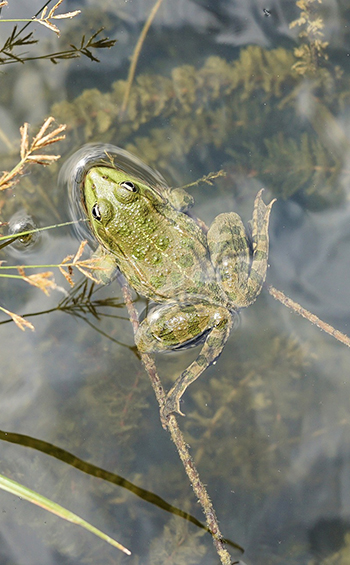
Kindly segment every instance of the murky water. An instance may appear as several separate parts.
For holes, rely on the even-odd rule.
[[[143,45],[126,112],[121,111],[130,58],[154,2],[138,1],[63,2],[58,11],[82,9],[80,17],[55,22],[63,32],[58,40],[52,31],[31,24],[21,37],[33,30],[39,42],[13,51],[23,57],[58,52],[87,39],[103,25],[101,36],[119,40],[112,49],[91,50],[100,63],[86,57],[54,63],[42,59],[1,66],[1,169],[11,170],[19,158],[19,126],[30,121],[33,136],[48,115],[67,125],[66,140],[49,148],[63,157],[49,168],[33,164],[12,190],[0,192],[1,222],[7,222],[20,211],[41,227],[68,221],[67,193],[57,181],[62,162],[85,143],[109,143],[126,148],[161,173],[171,186],[182,186],[223,168],[228,175],[190,189],[196,200],[195,213],[208,224],[221,212],[235,210],[248,223],[257,191],[265,187],[265,201],[278,197],[272,212],[270,257],[267,281],[340,331],[350,334],[349,127],[349,7],[339,0],[310,3],[310,22],[318,18],[328,46],[296,58],[294,47],[313,44],[318,36],[299,38],[300,27],[288,28],[301,14],[293,0],[266,2],[255,0],[163,2]],[[128,558],[94,536],[4,492],[0,491],[0,565],[104,564],[108,563],[207,565],[219,562],[209,535],[174,508],[205,522],[169,436],[160,425],[157,402],[134,348],[133,335],[118,282],[94,288],[75,270],[75,293],[56,267],[43,267],[41,271],[53,271],[57,287],[49,296],[20,279],[1,278],[1,307],[27,317],[36,330],[22,332],[5,314],[1,314],[0,407],[1,472],[72,510],[128,547],[133,553]],[[350,505],[350,352],[347,348],[274,300],[265,288],[254,305],[241,312],[241,325],[233,332],[219,360],[186,393],[181,407],[187,416],[178,420],[218,515],[223,536],[244,548],[244,554],[228,546],[233,558],[247,565],[333,565],[349,563]],[[80,243],[69,226],[42,232],[35,245],[9,246],[0,251],[0,260],[9,265],[52,265],[77,252]],[[196,349],[156,357],[160,376],[166,389],[196,356]],[[1,12],[2,17],[30,17],[42,8],[40,2],[17,2]],[[1,46],[11,32],[13,23],[0,26]],[[139,298],[137,306],[141,312],[145,303]]]

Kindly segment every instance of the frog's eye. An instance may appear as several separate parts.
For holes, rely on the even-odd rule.
[[[92,208],[91,213],[94,219],[101,221],[102,216],[101,215],[100,209],[98,204],[96,202]]]
[[[104,198],[101,198],[92,206],[91,210],[91,214],[93,218],[99,222],[101,222],[103,226],[107,226],[107,225],[113,217],[113,213],[114,211],[113,206],[110,201]]]
[[[120,184],[120,186],[121,186],[127,190],[131,192],[136,192],[137,190],[137,189],[133,182],[129,181],[125,181]]]

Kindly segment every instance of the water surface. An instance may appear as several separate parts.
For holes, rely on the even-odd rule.
[[[40,43],[22,49],[39,55],[60,50],[105,26],[104,34],[118,41],[112,49],[96,52],[99,63],[83,58],[54,64],[41,60],[4,66],[1,82],[1,169],[8,169],[16,163],[19,146],[18,129],[23,122],[30,122],[34,133],[49,114],[68,126],[66,141],[56,148],[64,160],[86,142],[110,143],[124,147],[161,172],[171,186],[182,186],[223,168],[228,176],[192,189],[196,202],[195,213],[208,224],[222,211],[237,211],[248,223],[256,193],[264,186],[266,202],[277,196],[271,219],[271,249],[267,281],[341,331],[350,333],[349,286],[350,255],[349,248],[349,11],[344,2],[315,3],[310,17],[321,17],[329,60],[320,57],[314,74],[291,71],[300,28],[288,28],[301,12],[292,1],[275,1],[268,6],[258,0],[162,3],[142,49],[126,115],[119,112],[132,52],[153,3],[135,0],[93,3],[72,1],[62,4],[60,11],[82,9],[81,17],[59,23],[62,38],[37,25],[35,32]],[[159,423],[157,402],[134,348],[132,331],[117,281],[106,287],[96,288],[91,299],[98,317],[83,309],[90,286],[81,287],[69,309],[53,311],[71,289],[57,269],[54,276],[60,288],[48,296],[22,281],[2,278],[1,306],[22,315],[47,312],[27,318],[35,325],[35,332],[21,332],[12,322],[0,325],[0,420],[2,459],[1,472],[67,507],[132,549],[129,559],[91,535],[8,494],[1,493],[0,564],[27,565],[132,563],[145,565],[171,563],[210,565],[218,562],[210,537],[194,524],[172,514],[150,495],[146,501],[113,478],[122,478],[203,521],[203,517],[170,439]],[[218,515],[223,535],[244,548],[244,554],[231,550],[236,559],[247,565],[339,564],[349,561],[350,499],[349,388],[349,349],[280,305],[264,290],[254,305],[241,313],[241,325],[231,336],[220,359],[185,393],[179,422]],[[69,220],[67,195],[57,181],[60,164],[45,168],[34,165],[12,190],[1,194],[1,221],[7,222],[19,209],[32,216],[39,227]],[[49,231],[31,248],[2,250],[0,259],[12,264],[55,264],[77,251],[80,243],[67,227]],[[156,358],[163,385],[167,388],[196,355],[196,349]],[[3,17],[30,17],[42,4],[21,2],[1,13]],[[13,29],[10,23],[0,28],[2,43]],[[74,466],[72,456],[54,451],[55,446],[87,463]]]

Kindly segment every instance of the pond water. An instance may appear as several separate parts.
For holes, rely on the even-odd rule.
[[[170,186],[183,186],[223,169],[227,175],[189,189],[195,198],[195,214],[209,225],[220,212],[237,211],[248,226],[256,193],[263,187],[265,203],[276,197],[271,216],[268,285],[272,285],[341,332],[350,334],[350,205],[349,196],[350,128],[349,117],[350,9],[344,0],[305,1],[263,0],[163,0],[143,44],[125,112],[122,107],[131,57],[154,2],[149,0],[65,0],[56,12],[81,10],[81,14],[70,20],[51,20],[61,29],[61,36],[39,24],[30,24],[19,38],[33,31],[38,43],[15,47],[13,53],[32,60],[2,64],[0,99],[0,169],[9,170],[19,161],[19,126],[29,121],[31,137],[49,115],[67,125],[66,139],[47,148],[62,158],[48,168],[32,162],[14,188],[0,192],[2,235],[8,232],[7,222],[30,218],[39,228],[70,221],[67,192],[57,179],[63,162],[86,143],[110,143],[130,151],[163,175]],[[42,232],[32,245],[9,245],[0,251],[3,266],[46,265],[24,273],[53,271],[57,287],[49,295],[20,279],[1,277],[1,307],[25,317],[36,327],[22,332],[3,311],[0,318],[0,407],[1,473],[54,500],[124,544],[133,553],[129,558],[93,535],[1,490],[0,495],[0,565],[106,564],[110,563],[207,565],[219,562],[210,537],[195,521],[206,522],[169,436],[160,424],[158,404],[134,346],[133,333],[117,279],[107,286],[95,285],[74,269],[74,290],[55,266],[78,251],[79,241],[69,225]],[[220,358],[186,391],[181,406],[187,417],[177,419],[215,509],[233,562],[249,565],[342,565],[350,562],[350,349],[274,300],[265,287],[255,303],[240,312],[240,325],[232,333]],[[199,352],[198,347],[156,357],[161,382],[167,390]],[[85,42],[103,26],[100,36],[118,40],[110,49],[87,48],[100,62],[86,56],[53,62],[39,57],[79,46],[85,33]],[[10,1],[1,18],[29,18],[42,9],[41,2]],[[300,17],[303,4],[315,32],[291,23]],[[11,35],[14,23],[1,23],[0,45]],[[139,313],[147,306],[143,298],[134,296]]]

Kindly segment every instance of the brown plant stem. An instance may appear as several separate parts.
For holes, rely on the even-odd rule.
[[[121,108],[121,115],[125,112],[127,107],[130,94],[131,88],[135,74],[137,64],[144,41],[155,16],[163,0],[157,0],[150,13],[145,23],[138,40],[133,53],[127,80],[126,89],[124,95],[123,102]]]
[[[275,299],[280,302],[288,308],[292,309],[296,313],[300,315],[308,320],[315,325],[320,329],[332,336],[337,340],[350,348],[350,338],[345,334],[336,329],[329,324],[323,321],[315,315],[301,306],[301,305],[287,297],[283,292],[278,290],[271,285],[266,287],[270,295]]]
[[[224,545],[224,540],[220,530],[214,508],[205,487],[202,482],[188,449],[182,433],[175,417],[172,413],[163,425],[168,430],[175,445],[188,477],[192,486],[193,490],[201,505],[205,515],[208,528],[212,536],[214,545],[220,559],[222,565],[231,565],[232,561],[229,553]],[[161,382],[157,372],[155,363],[152,357],[148,354],[140,353],[141,360],[149,377],[160,408],[161,409],[165,402],[165,393]],[[137,331],[139,324],[137,312],[132,302],[131,292],[128,285],[125,282],[122,286],[123,294],[134,333]]]

